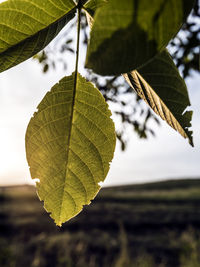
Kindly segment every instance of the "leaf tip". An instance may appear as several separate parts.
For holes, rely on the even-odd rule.
[[[57,226],[61,228],[63,223],[60,221],[59,222],[55,221],[56,226]]]
[[[189,144],[193,147],[194,147],[194,145],[192,133],[191,132],[191,137],[187,139],[189,140]]]

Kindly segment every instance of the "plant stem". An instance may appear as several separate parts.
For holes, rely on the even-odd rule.
[[[77,33],[77,44],[76,53],[76,57],[75,72],[75,81],[77,77],[76,78],[78,71],[79,55],[80,38],[80,31],[81,15],[81,7],[78,3],[77,8],[78,6],[78,18]],[[79,3],[81,2],[80,0]]]

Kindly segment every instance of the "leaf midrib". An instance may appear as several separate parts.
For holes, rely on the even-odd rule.
[[[59,210],[59,216],[58,225],[61,226],[61,216],[63,207],[63,203],[64,195],[67,179],[68,166],[69,158],[69,154],[71,142],[71,137],[73,122],[75,106],[76,91],[77,87],[78,73],[76,73],[75,72],[74,77],[73,94],[71,104],[71,111],[69,125],[69,133],[66,146],[67,147],[66,154],[66,165],[64,179],[63,185],[62,196],[61,204]]]

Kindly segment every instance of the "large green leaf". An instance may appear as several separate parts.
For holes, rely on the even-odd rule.
[[[173,128],[181,134],[184,138],[188,138],[191,145],[193,145],[192,136],[192,132],[187,129],[191,126],[192,111],[184,111],[190,104],[186,86],[184,81],[181,77],[179,73],[177,68],[168,52],[165,50],[158,55],[150,62],[144,66],[139,69],[124,75],[125,79],[127,80],[131,87],[133,87],[137,93],[155,112]]]
[[[86,67],[91,68],[97,73],[104,75],[116,75],[128,72],[141,66],[153,57],[167,45],[170,40],[178,31],[192,8],[194,1],[192,0],[153,0],[149,1],[145,0],[109,0],[107,4],[97,10],[94,17],[94,23],[92,28],[86,61]]]
[[[65,77],[48,92],[38,107],[38,111],[35,113],[28,126],[26,136],[26,146],[27,158],[32,178],[38,178],[37,188],[40,199],[44,201],[44,205],[47,211],[51,213],[51,217],[55,220],[56,224],[60,225],[74,216],[82,210],[83,205],[90,203],[100,189],[99,182],[104,180],[109,169],[109,164],[113,157],[116,139],[114,125],[110,117],[111,113],[108,108],[108,106],[100,92],[90,83],[78,74],[78,76],[74,75]]]
[[[70,20],[74,17],[76,8],[73,0],[26,0],[8,0],[0,4],[0,72],[1,72],[14,66],[31,57],[45,47],[59,32],[66,24]]]

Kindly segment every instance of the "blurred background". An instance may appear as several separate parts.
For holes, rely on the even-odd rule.
[[[154,266],[163,267],[170,266],[193,267],[200,266],[200,179],[200,122],[199,118],[200,110],[199,100],[200,96],[199,48],[200,40],[200,16],[199,1],[196,1],[195,8],[176,38],[169,44],[168,48],[187,84],[193,112],[192,128],[194,132],[194,149],[182,137],[161,120],[136,96],[134,92],[124,81],[122,77],[100,77],[83,68],[89,29],[84,14],[82,20],[80,72],[98,87],[108,102],[113,114],[118,140],[117,147],[108,177],[102,184],[103,188],[98,196],[89,207],[85,207],[81,214],[68,222],[61,228],[56,227],[37,198],[34,183],[31,179],[26,161],[24,137],[29,120],[47,91],[65,75],[70,75],[74,68],[74,49],[76,41],[76,19],[66,26],[56,39],[43,51],[31,59],[1,74],[0,81],[0,236],[0,267],[26,266],[35,267],[87,266],[91,267],[106,266],[121,267],[126,266],[150,267]]]

